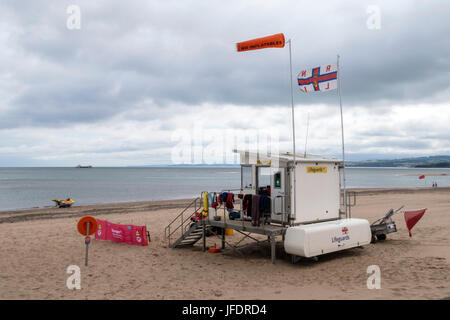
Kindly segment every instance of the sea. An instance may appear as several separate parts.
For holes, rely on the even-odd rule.
[[[62,199],[71,198],[75,200],[75,205],[79,205],[141,201],[180,199],[199,196],[202,191],[219,191],[240,188],[240,167],[173,167],[126,167],[114,168],[110,167],[76,168],[0,168],[0,211],[31,208],[54,207],[53,198]],[[437,183],[438,187],[450,186],[450,168],[437,169],[427,168],[353,168],[346,168],[347,188],[421,187],[431,187],[433,182]],[[426,179],[417,179],[422,174],[426,175]],[[440,174],[448,174],[440,176],[434,176]]]

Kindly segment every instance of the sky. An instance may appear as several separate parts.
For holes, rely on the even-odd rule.
[[[303,153],[306,147],[308,153],[337,157],[341,156],[341,123],[337,91],[302,93],[294,80],[301,70],[335,62],[339,53],[346,157],[350,160],[379,159],[450,154],[450,18],[449,0],[417,1],[299,1],[282,0],[236,1],[193,0],[127,1],[16,1],[2,0],[0,4],[0,166],[74,166],[78,164],[100,166],[122,166],[176,164],[184,159],[198,160],[195,154],[213,153],[217,164],[234,148],[233,143],[222,143],[231,137],[230,141],[271,132],[280,151],[292,151],[292,127],[288,46],[245,52],[236,52],[236,42],[279,33],[292,40],[292,56],[297,152]],[[182,148],[186,157],[179,157]]]

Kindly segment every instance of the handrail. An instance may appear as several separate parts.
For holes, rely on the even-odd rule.
[[[171,243],[171,238],[173,234],[179,230],[181,231],[181,235],[182,237],[191,226],[191,223],[187,223],[196,213],[202,206],[202,197],[197,197],[184,208],[165,228],[165,237],[168,241],[170,247]],[[226,205],[223,206],[224,212],[224,223],[225,227],[227,226],[226,211]],[[184,213],[189,209],[193,207],[194,205],[194,211],[190,214],[184,217]],[[172,229],[175,222],[180,223]],[[242,191],[242,189],[227,189],[230,190],[237,190]],[[219,194],[226,191],[220,191]],[[199,205],[196,203],[199,202]],[[242,215],[242,209],[241,212]]]
[[[348,192],[347,194],[348,198],[347,201],[348,213],[348,217],[351,218],[351,208],[356,205],[356,192],[352,191],[354,192]],[[351,201],[352,195],[353,197],[353,204]]]
[[[351,208],[355,206],[356,206],[356,196],[358,194],[354,191],[347,191],[346,196],[347,194],[347,200],[346,202],[347,206],[347,210],[345,210],[344,201],[344,195],[341,191],[340,196],[340,202],[343,207],[344,211],[343,213],[347,212],[347,216],[346,214],[345,218],[351,218]],[[353,199],[353,203],[352,201]]]
[[[243,191],[243,188],[238,188],[236,189],[223,189],[219,192],[221,193],[229,191]]]
[[[182,235],[185,231],[185,226],[184,228],[185,223],[198,211],[197,202],[201,199],[198,197],[191,202],[166,226],[165,231],[165,236],[169,241],[169,246],[171,237],[177,230],[181,228]],[[186,211],[191,208],[194,204],[194,211],[191,215],[190,213],[185,219],[183,216]],[[180,219],[181,216],[181,221],[180,223],[175,229],[171,230],[171,226]]]

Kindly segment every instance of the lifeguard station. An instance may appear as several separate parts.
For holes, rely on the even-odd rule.
[[[324,65],[322,70],[326,70],[327,79],[317,82],[321,67],[302,71],[296,79],[303,92],[338,89],[342,136],[342,160],[310,156],[301,156],[296,154],[295,137],[295,126],[291,46],[292,40],[288,39],[290,74],[289,74],[293,146],[292,153],[262,155],[248,151],[234,151],[240,153],[241,175],[241,188],[237,190],[221,190],[218,202],[211,203],[202,193],[203,201],[198,197],[174,219],[166,228],[166,236],[171,248],[193,245],[203,238],[203,250],[206,250],[206,235],[212,233],[218,235],[217,229],[222,237],[222,249],[226,244],[239,252],[238,246],[244,239],[249,238],[259,242],[252,234],[266,235],[271,245],[271,260],[275,262],[277,237],[281,235],[284,245],[284,250],[291,255],[294,263],[298,257],[315,257],[327,253],[369,244],[371,240],[371,232],[369,222],[363,219],[352,219],[349,214],[345,184],[344,147],[344,132],[342,106],[339,79],[339,54],[335,65]],[[273,35],[237,43],[237,52],[274,47],[283,48],[285,44],[284,33]],[[233,229],[245,237],[236,244],[231,244],[226,241],[226,229]],[[233,199],[236,194],[240,202],[240,210],[234,210]],[[341,201],[341,171],[343,178],[343,201]],[[224,197],[226,192],[226,204],[223,204],[223,214],[219,215]]]
[[[294,160],[293,153],[285,153],[278,155],[261,155],[254,152],[233,150],[240,154],[241,176],[241,188],[237,190],[223,190],[216,194],[231,193],[235,196],[238,209],[227,210],[225,203],[219,206],[208,206],[207,210],[198,197],[176,217],[165,229],[170,248],[193,245],[203,238],[203,250],[206,250],[206,238],[209,233],[221,237],[223,250],[227,244],[234,250],[239,251],[241,242],[247,238],[262,242],[251,235],[258,234],[266,236],[271,245],[271,261],[275,263],[276,251],[276,243],[279,238],[284,242],[284,250],[291,255],[293,263],[300,257],[316,257],[322,254],[365,245],[371,242],[371,234],[369,222],[363,219],[354,219],[347,216],[343,206],[340,183],[340,176],[342,168],[342,160],[308,155],[304,156],[296,155]],[[270,212],[266,212],[258,224],[246,213],[244,202],[245,196],[259,196],[266,195],[270,200]],[[238,243],[232,244],[226,241],[226,229],[232,229],[244,236]],[[199,217],[199,210],[208,214]]]

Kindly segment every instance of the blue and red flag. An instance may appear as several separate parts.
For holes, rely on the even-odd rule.
[[[337,71],[337,64],[328,64],[330,65],[325,65],[314,68],[302,70],[298,76],[298,85],[300,86],[300,90],[304,92],[319,91],[325,91],[337,89],[338,84],[337,83],[338,72]]]

